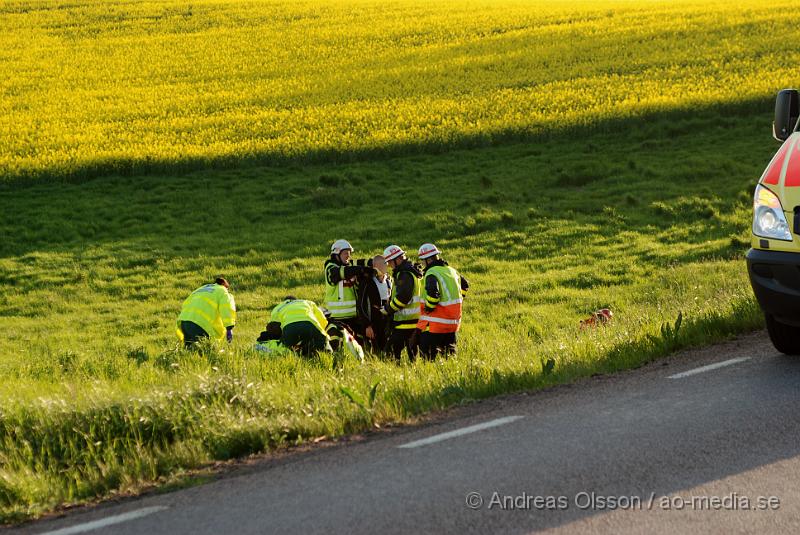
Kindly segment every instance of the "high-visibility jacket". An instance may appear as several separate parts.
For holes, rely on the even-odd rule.
[[[181,329],[181,321],[190,321],[200,326],[211,338],[220,340],[225,336],[226,328],[234,326],[236,319],[236,306],[232,294],[222,285],[211,283],[196,289],[184,302],[177,323],[177,335],[183,340],[183,333]]]
[[[463,297],[461,289],[461,277],[455,269],[447,265],[436,265],[428,268],[425,273],[426,284],[422,287],[423,299],[420,318],[417,328],[434,333],[450,333],[459,331],[462,315],[462,305]],[[430,277],[434,277],[439,290],[440,297],[429,296],[425,288]]]
[[[391,297],[386,308],[393,313],[393,325],[395,329],[416,329],[420,316],[420,307],[422,291],[421,284],[421,280],[414,271],[409,268],[393,270],[393,281]],[[409,278],[413,284],[413,289],[410,296],[403,297],[397,294],[402,291],[405,285],[399,280],[401,276]]]
[[[301,300],[285,300],[280,304],[273,308],[270,321],[280,323],[282,329],[290,324],[298,322],[310,322],[315,325],[319,331],[327,337],[326,329],[328,322],[322,311],[313,301]]]
[[[340,265],[329,259],[325,264],[325,279],[326,283],[325,300],[325,305],[333,319],[344,319],[355,318],[357,315],[357,294],[354,280],[347,279],[345,275],[345,270],[348,266]],[[337,270],[338,275],[336,284],[332,281],[329,271]]]

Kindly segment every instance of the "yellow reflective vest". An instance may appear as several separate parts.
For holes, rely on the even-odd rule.
[[[330,276],[329,271],[334,270],[339,272],[339,278],[344,279],[345,268],[349,266],[339,265],[329,259],[325,264],[325,279],[326,283],[325,298],[325,305],[334,319],[347,319],[357,317],[357,310],[356,306],[357,294],[354,279],[346,280],[340,280],[337,284],[332,283]]]
[[[183,339],[183,334],[181,328],[181,321],[189,321],[198,325],[213,339],[220,340],[224,338],[227,327],[235,326],[236,316],[236,305],[233,297],[224,286],[213,283],[202,286],[195,290],[184,302],[177,323],[177,331],[179,338]]]
[[[328,322],[322,311],[314,302],[300,299],[298,300],[285,300],[280,304],[273,308],[270,321],[279,322],[282,329],[290,324],[304,321],[313,323],[327,338],[326,329]]]
[[[406,270],[400,271],[396,269],[393,273],[393,282],[389,306],[393,313],[393,324],[395,329],[415,329],[421,314],[421,297],[422,293],[421,280],[412,271]],[[400,285],[398,281],[401,272],[408,273],[412,280],[414,285],[411,299],[408,303],[404,303],[398,297],[397,292]]]

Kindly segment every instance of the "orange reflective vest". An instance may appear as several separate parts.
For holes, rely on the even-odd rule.
[[[449,266],[434,266],[427,269],[425,276],[426,284],[422,284],[422,292],[421,313],[417,328],[423,331],[428,331],[432,333],[450,333],[459,331],[462,315],[462,305],[463,297],[461,289],[461,277],[455,269]],[[439,292],[439,298],[428,295],[426,288],[428,277],[435,277]]]

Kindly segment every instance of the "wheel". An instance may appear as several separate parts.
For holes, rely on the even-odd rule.
[[[800,355],[800,327],[785,324],[778,321],[769,314],[765,314],[767,329],[771,340],[776,349],[784,354],[793,355]]]

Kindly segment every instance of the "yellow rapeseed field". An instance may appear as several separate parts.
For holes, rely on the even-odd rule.
[[[581,125],[668,108],[681,108],[761,97],[798,79],[800,61],[791,9],[760,0],[695,2],[555,1],[399,1],[347,0],[279,1],[201,0],[197,1],[5,0],[0,7],[0,179],[85,176],[255,161],[263,163],[290,158],[327,160],[365,152],[398,152],[419,147],[456,146],[533,133],[554,127]]]

